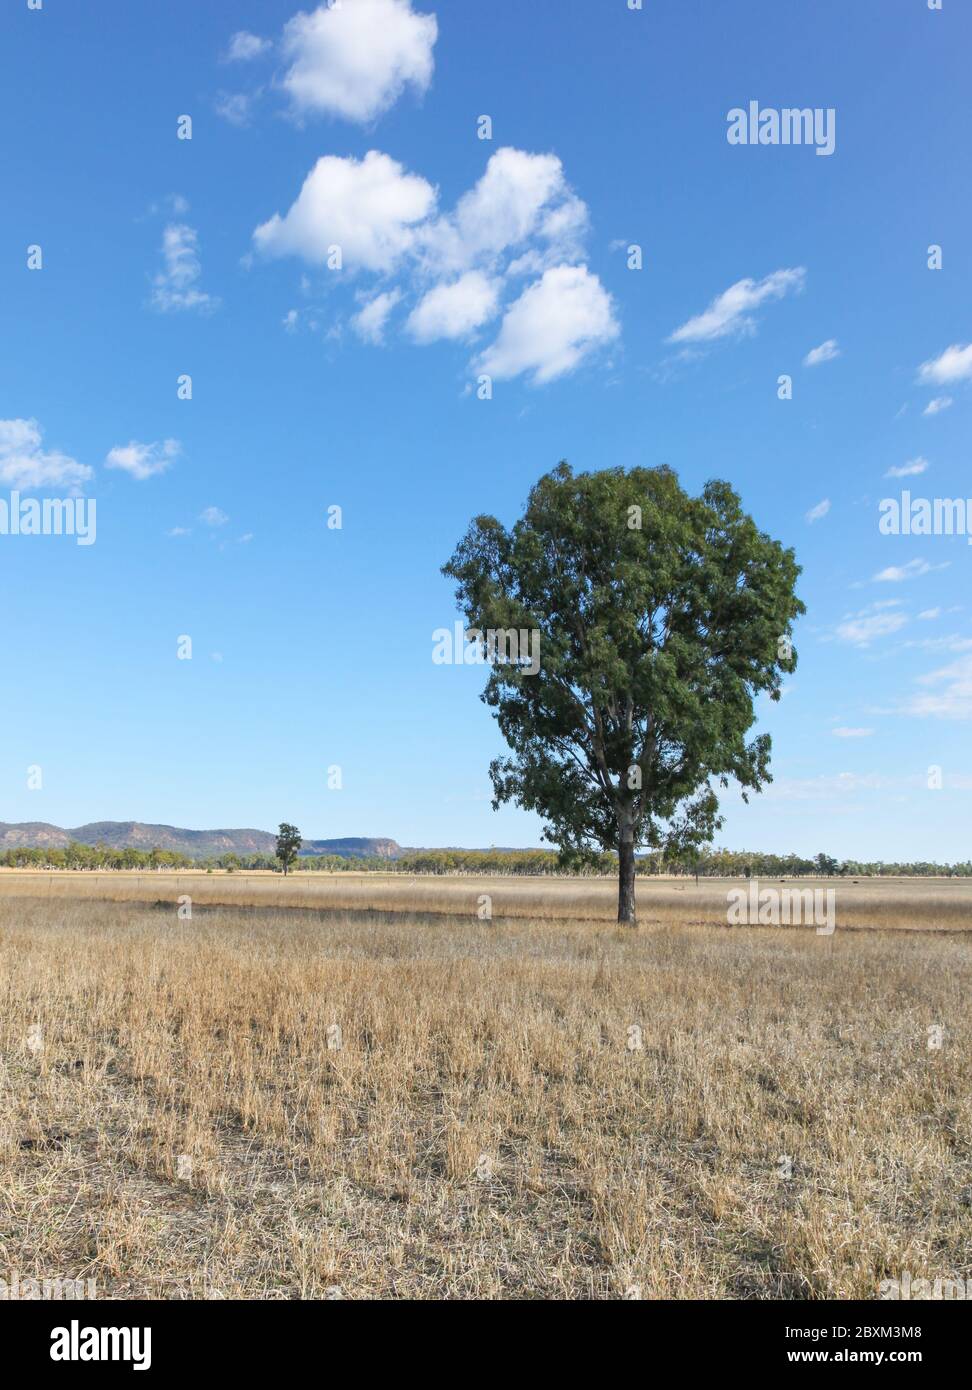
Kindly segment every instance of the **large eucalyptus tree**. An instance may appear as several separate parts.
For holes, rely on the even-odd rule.
[[[755,721],[754,700],[761,691],[778,701],[783,674],[795,669],[791,623],[805,608],[794,592],[800,569],[792,552],[759,530],[728,483],[712,480],[697,498],[685,493],[671,468],[618,468],[577,475],[563,462],[532,487],[524,514],[509,531],[491,515],[476,517],[443,572],[457,581],[457,598],[468,626],[489,637],[490,669],[483,699],[492,709],[513,755],[490,764],[495,806],[512,801],[545,819],[544,838],[558,846],[565,862],[578,862],[600,849],[616,849],[619,857],[619,922],[635,923],[635,854],[640,846],[682,855],[709,840],[722,823],[715,788],[736,781],[745,795],[769,782],[769,735],[746,738]],[[539,633],[539,669],[511,639],[511,633]]]

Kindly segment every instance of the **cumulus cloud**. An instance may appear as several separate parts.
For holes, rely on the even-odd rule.
[[[498,306],[499,292],[498,282],[479,271],[469,271],[453,282],[437,285],[426,293],[412,312],[407,322],[407,330],[416,342],[427,343],[440,339],[463,339],[495,315]]]
[[[352,327],[363,340],[379,345],[384,341],[384,332],[389,315],[402,297],[401,292],[397,289],[380,293],[367,301],[359,312],[351,318]]]
[[[219,527],[225,525],[229,520],[229,516],[217,506],[209,506],[203,510],[199,518],[205,525],[212,527]]]
[[[808,511],[805,515],[805,519],[808,524],[812,524],[828,514],[831,508],[831,503],[829,498],[825,498]]]
[[[409,86],[420,96],[429,88],[434,68],[433,51],[438,31],[436,17],[414,11],[410,0],[345,0],[333,7],[323,4],[310,13],[299,12],[285,26],[281,42],[284,59],[290,64],[281,82],[297,116],[329,114],[360,123],[370,122],[387,110]]]
[[[712,301],[704,312],[691,318],[669,336],[668,341],[691,343],[712,341],[726,336],[747,334],[755,331],[754,311],[768,301],[779,299],[791,292],[799,292],[804,287],[806,276],[805,267],[778,270],[759,281],[748,278],[738,281]]]
[[[42,446],[43,433],[36,419],[0,419],[0,483],[13,488],[44,488],[65,486],[77,490],[82,483],[91,478],[93,471],[90,467],[79,463],[71,457],[56,450],[45,450]]]
[[[372,149],[361,160],[327,155],[318,160],[286,215],[276,214],[254,230],[254,246],[266,256],[296,255],[313,264],[334,266],[338,247],[343,270],[399,278],[393,289],[380,284],[351,319],[352,328],[367,342],[383,342],[390,311],[406,297],[413,302],[404,329],[414,343],[466,339],[506,308],[495,343],[480,356],[477,369],[501,379],[527,373],[539,384],[571,371],[587,354],[619,333],[611,299],[598,278],[583,262],[583,238],[588,225],[587,207],[568,185],[559,157],[504,148],[492,154],[479,181],[447,212],[440,212],[435,187],[387,155]],[[529,275],[530,282],[511,303],[507,295],[513,281]]]
[[[298,197],[284,217],[277,213],[253,232],[257,249],[270,256],[297,255],[311,263],[325,264],[332,246],[340,247],[344,264],[350,269],[361,268],[374,271],[389,271],[415,243],[415,226],[427,218],[435,204],[435,190],[423,177],[406,173],[403,166],[386,154],[371,150],[360,160],[335,156],[321,156],[305,180]]]
[[[953,403],[953,398],[946,396],[934,398],[927,404],[923,412],[924,415],[934,415],[948,409]]]
[[[124,471],[137,480],[145,480],[166,470],[181,452],[181,446],[176,439],[167,439],[159,443],[142,443],[134,440],[123,446],[115,446],[108,453],[105,462],[106,468]]]
[[[918,377],[921,382],[939,385],[946,385],[965,380],[972,379],[972,344],[964,345],[954,344],[945,349],[938,357],[925,362],[919,367]]]
[[[587,225],[587,207],[568,187],[560,159],[552,154],[534,154],[505,146],[490,156],[486,169],[476,185],[461,197],[452,213],[437,220],[424,234],[425,249],[436,265],[459,270],[477,262],[489,266],[500,253],[523,246],[532,237],[538,238],[542,247],[534,248],[529,262],[512,266],[513,273],[544,269],[543,254],[551,250],[561,260],[578,247],[579,239]]]
[[[809,351],[803,360],[803,365],[809,367],[815,366],[836,359],[841,353],[836,339],[828,339],[817,347]]]
[[[162,244],[163,270],[153,278],[152,305],[163,312],[196,309],[206,312],[216,308],[219,301],[198,288],[197,283],[201,275],[201,266],[198,251],[198,235],[195,229],[185,223],[171,223],[164,229]]]
[[[224,62],[247,62],[259,57],[272,47],[271,41],[244,30],[235,32],[230,39],[223,57]]]
[[[619,331],[611,298],[597,277],[584,266],[564,265],[546,270],[541,279],[529,286],[506,311],[496,340],[478,359],[478,369],[497,379],[505,379],[530,372],[534,384],[543,384],[573,370],[588,353],[616,337]]]

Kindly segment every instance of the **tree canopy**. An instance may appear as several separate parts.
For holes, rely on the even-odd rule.
[[[682,855],[709,841],[721,822],[715,788],[735,780],[746,795],[769,781],[770,736],[748,737],[760,692],[779,700],[782,676],[796,667],[791,624],[805,609],[794,591],[800,570],[793,553],[758,529],[728,482],[710,480],[697,498],[685,493],[671,468],[616,468],[576,475],[565,461],[533,486],[523,515],[509,531],[494,516],[476,516],[443,572],[457,581],[457,599],[469,626],[483,633],[539,634],[539,670],[512,644],[486,641],[492,660],[483,696],[513,754],[490,764],[495,807],[510,801],[539,814],[566,863],[615,847],[619,854],[619,920],[634,922],[635,852],[640,845]]]

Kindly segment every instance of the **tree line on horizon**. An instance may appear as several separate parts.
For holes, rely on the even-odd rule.
[[[840,860],[822,853],[812,857],[703,847],[695,853],[672,857],[655,850],[636,856],[637,876],[756,877],[972,877],[972,860],[948,864],[931,861],[884,861]],[[618,855],[604,851],[592,861],[566,867],[555,850],[537,849],[509,850],[424,849],[411,851],[394,860],[378,856],[354,857],[329,854],[299,858],[288,867],[297,872],[372,872],[441,875],[461,874],[613,876],[618,873]],[[0,866],[11,868],[163,871],[167,870],[280,871],[279,861],[273,854],[227,854],[195,858],[181,852],[156,848],[146,851],[73,842],[66,847],[13,848],[0,852]]]

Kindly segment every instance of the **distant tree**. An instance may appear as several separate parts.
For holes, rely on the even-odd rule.
[[[276,844],[276,856],[279,861],[286,876],[290,868],[295,862],[302,844],[301,834],[296,827],[287,823],[280,823]]]
[[[709,481],[698,498],[685,493],[672,469],[613,469],[576,476],[564,462],[531,489],[524,516],[509,531],[491,515],[477,516],[443,571],[457,581],[457,599],[471,629],[504,635],[501,654],[496,640],[484,695],[514,756],[490,765],[495,805],[512,801],[545,818],[544,838],[557,845],[566,862],[616,847],[619,855],[619,922],[635,923],[635,850],[643,844],[681,857],[708,842],[721,823],[713,782],[758,791],[769,779],[770,736],[744,737],[755,721],[754,698],[762,692],[778,701],[783,673],[795,669],[790,624],[805,609],[793,591],[800,571],[792,553],[758,529],[727,482]],[[530,636],[529,653],[511,651],[510,630]],[[539,662],[534,660],[533,633],[539,636]]]

